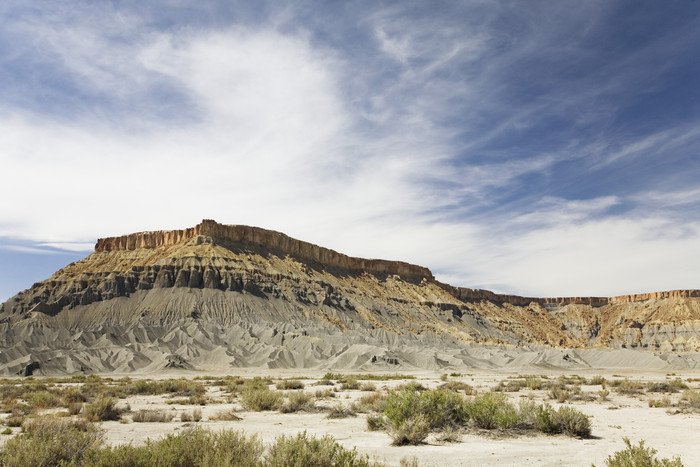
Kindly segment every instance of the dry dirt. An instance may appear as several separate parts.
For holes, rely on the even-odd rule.
[[[271,443],[277,436],[306,430],[310,434],[321,436],[329,433],[343,445],[369,455],[373,459],[396,467],[403,458],[416,458],[421,466],[526,465],[603,465],[607,455],[624,448],[623,437],[629,437],[634,444],[643,439],[648,446],[658,449],[658,457],[680,456],[685,466],[700,466],[699,432],[700,413],[671,414],[664,408],[649,408],[648,400],[666,396],[676,402],[682,393],[664,394],[646,392],[638,395],[620,395],[609,387],[609,381],[625,378],[646,383],[650,381],[668,381],[679,377],[694,390],[700,388],[700,372],[691,372],[675,374],[627,371],[612,373],[576,373],[587,378],[602,374],[608,381],[609,400],[600,400],[601,385],[581,385],[582,391],[596,397],[595,401],[573,401],[568,403],[591,417],[593,438],[581,439],[560,435],[529,434],[479,431],[473,428],[462,432],[459,442],[441,443],[432,434],[424,445],[392,447],[390,437],[384,432],[371,432],[366,429],[366,415],[328,420],[326,412],[307,413],[253,412],[243,410],[238,399],[228,402],[218,387],[209,387],[208,396],[215,402],[202,406],[166,404],[168,396],[137,396],[119,400],[119,406],[130,405],[132,412],[142,409],[166,410],[175,414],[173,421],[165,423],[134,423],[128,413],[124,417],[128,422],[102,422],[108,444],[128,443],[141,444],[148,438],[157,438],[169,433],[174,433],[196,424],[180,422],[180,415],[198,407],[202,410],[203,419],[197,425],[215,430],[233,429],[259,435],[265,444]],[[469,384],[480,392],[486,392],[502,381],[515,378],[519,373],[476,371],[448,378]],[[310,393],[330,386],[313,386],[322,377],[322,373],[299,370],[243,371],[236,373],[242,377],[264,376],[301,379]],[[341,401],[346,406],[364,393],[358,390],[338,390],[335,397],[317,401],[317,406],[330,407]],[[550,403],[556,408],[561,404],[550,399],[548,391],[523,389],[506,393],[513,402],[526,396]],[[413,372],[414,381],[433,389],[441,384],[440,373]],[[234,408],[241,421],[211,421],[217,412]],[[408,380],[372,381],[377,390],[388,390]],[[562,372],[537,372],[540,377],[558,378]],[[183,373],[178,376],[193,377],[192,373]]]

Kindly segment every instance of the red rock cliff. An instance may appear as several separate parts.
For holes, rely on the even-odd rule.
[[[239,225],[224,225],[211,220],[204,220],[199,224],[192,228],[182,230],[141,232],[123,236],[99,239],[95,247],[96,252],[132,250],[143,248],[151,249],[185,242],[200,235],[230,241],[236,243],[257,245],[267,249],[280,251],[294,257],[301,258],[329,266],[347,269],[425,278],[430,280],[434,277],[429,269],[403,262],[351,257],[310,243],[297,240],[279,232],[255,227]]]

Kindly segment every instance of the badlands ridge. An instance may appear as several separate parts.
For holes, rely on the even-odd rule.
[[[497,294],[485,290],[453,287],[436,281],[429,269],[403,262],[355,258],[271,231],[248,226],[226,225],[207,220],[186,230],[146,232],[98,240],[93,254],[56,272],[53,276],[16,295],[0,307],[0,373],[8,375],[149,372],[173,368],[224,372],[236,368],[390,369],[537,368],[583,369],[627,368],[664,369],[700,368],[700,290],[682,290],[613,297],[532,298]]]

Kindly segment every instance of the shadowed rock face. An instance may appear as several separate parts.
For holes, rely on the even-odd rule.
[[[223,225],[207,220],[192,228],[174,231],[145,232],[99,240],[93,254],[60,270],[50,278],[11,298],[0,309],[0,371],[4,374],[151,371],[166,368],[226,368],[246,366],[344,368],[386,368],[499,367],[524,364],[572,367],[595,366],[607,349],[640,349],[654,351],[656,365],[696,366],[695,357],[680,357],[671,353],[700,351],[700,302],[698,291],[676,291],[618,297],[560,298],[532,298],[502,295],[483,290],[453,287],[436,281],[428,269],[403,262],[354,258],[275,232],[253,227]],[[562,349],[594,349],[562,358]]]

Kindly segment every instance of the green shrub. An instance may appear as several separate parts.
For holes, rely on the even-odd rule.
[[[390,429],[389,433],[392,439],[392,445],[404,445],[408,444],[412,445],[421,444],[429,434],[431,430],[430,422],[428,420],[426,416],[421,413],[418,413],[413,416],[405,420],[398,425],[394,424]]]
[[[352,407],[345,407],[342,403],[338,402],[336,405],[331,408],[327,416],[327,418],[335,419],[340,418],[355,417],[356,415]]]
[[[700,391],[688,389],[684,391],[681,400],[683,406],[694,409],[700,409]]]
[[[348,467],[367,467],[377,465],[370,462],[367,456],[359,456],[355,449],[349,450],[341,446],[329,435],[319,438],[308,436],[305,431],[294,436],[282,436],[277,438],[275,442],[270,448],[266,458],[268,466],[275,467],[289,466]]]
[[[4,435],[9,435],[13,433],[12,429],[10,427],[7,427],[1,432],[0,433]]]
[[[664,458],[660,460],[655,456],[657,451],[654,449],[644,447],[644,441],[640,441],[638,446],[633,446],[628,438],[623,438],[626,448],[611,455],[605,461],[607,466],[612,467],[684,467],[679,457],[675,457],[671,460]]]
[[[382,414],[371,414],[367,416],[367,429],[370,431],[379,431],[387,429],[387,421]]]
[[[371,392],[373,393],[364,394],[354,402],[352,406],[353,410],[360,413],[377,412],[381,412],[386,404],[387,395],[379,392]]]
[[[24,395],[23,397],[27,404],[39,408],[49,408],[58,406],[60,403],[60,398],[55,394],[51,392],[45,391],[38,391],[36,392],[31,392]]]
[[[120,418],[122,411],[116,407],[116,400],[109,397],[102,397],[94,402],[84,405],[84,415],[86,419],[92,422],[115,420]]]
[[[305,411],[310,412],[315,410],[315,404],[312,396],[308,393],[304,391],[299,391],[290,393],[287,400],[280,408],[280,412],[285,413],[289,413],[301,411]]]
[[[217,433],[197,427],[175,435],[170,434],[159,440],[148,440],[145,446],[134,447],[129,445],[104,448],[90,452],[86,457],[85,467],[120,467],[143,466],[194,467],[223,466],[259,466],[263,450],[262,442],[254,436],[249,439],[243,433],[227,430]]]
[[[280,405],[282,398],[281,393],[271,390],[266,387],[262,388],[253,386],[243,390],[241,394],[241,403],[247,410],[257,411],[276,410]]]
[[[142,423],[151,423],[158,422],[162,423],[171,421],[174,417],[174,414],[161,410],[146,410],[142,409],[132,415],[133,422]]]
[[[553,422],[559,432],[572,436],[589,437],[591,433],[591,429],[590,418],[581,412],[569,406],[562,406],[555,412],[553,412]]]
[[[63,462],[68,463],[73,462],[79,465],[86,452],[101,442],[103,434],[90,423],[82,422],[73,422],[64,418],[48,417],[42,417],[25,424],[25,433],[8,440],[0,452],[0,465],[11,466],[25,466],[46,467],[59,465]]]
[[[430,429],[442,428],[447,425],[458,425],[464,423],[467,418],[464,401],[458,394],[452,391],[442,390],[420,391],[413,386],[409,386],[405,389],[392,392],[387,398],[383,412],[393,428],[399,428],[405,421],[415,419],[420,413],[428,424]]]
[[[349,378],[341,383],[341,390],[356,390],[360,388],[360,384],[357,379],[353,378]]]
[[[282,380],[275,385],[278,390],[290,390],[303,389],[304,385],[301,381],[297,380]]]
[[[466,411],[470,418],[477,427],[487,429],[493,429],[498,427],[505,428],[509,428],[517,424],[518,419],[517,415],[517,411],[513,405],[504,394],[500,393],[489,392],[475,398],[467,404]]]

